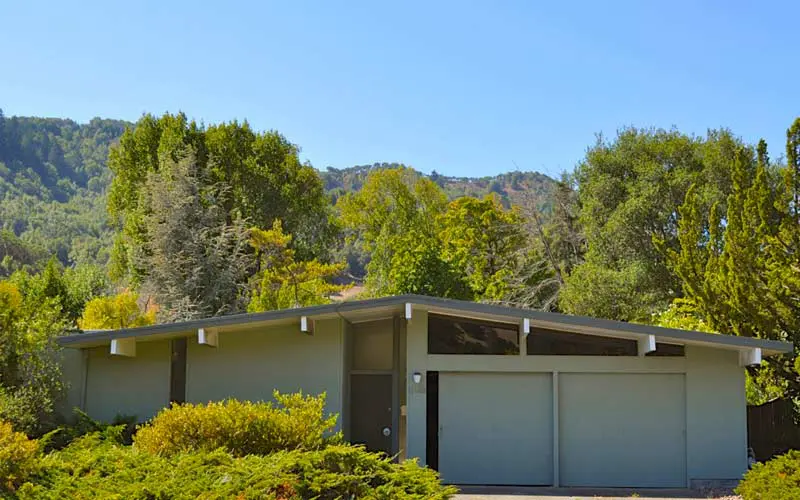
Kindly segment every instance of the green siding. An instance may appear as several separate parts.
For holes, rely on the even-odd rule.
[[[299,324],[234,332],[221,332],[218,337],[218,347],[199,346],[195,339],[190,339],[187,356],[187,381],[186,392],[187,402],[203,403],[231,398],[254,401],[271,401],[274,389],[285,393],[301,391],[308,394],[326,393],[326,410],[342,415],[344,358],[343,335],[340,319],[316,321],[314,335],[300,333]]]
[[[170,346],[168,341],[155,341],[153,342],[138,342],[136,348],[136,357],[110,356],[108,346],[89,349],[87,363],[87,375],[85,401],[87,414],[98,421],[110,422],[117,415],[135,416],[139,421],[148,420],[169,403]]]

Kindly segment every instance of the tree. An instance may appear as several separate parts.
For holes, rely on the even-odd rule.
[[[768,339],[793,341],[797,347],[800,337],[800,258],[797,252],[800,244],[800,162],[800,118],[787,131],[787,166],[774,169],[769,163],[766,146],[763,140],[758,144],[755,164],[747,150],[739,148],[731,165],[733,187],[724,212],[717,203],[706,211],[695,186],[689,190],[681,207],[678,233],[680,249],[665,249],[666,259],[671,269],[680,277],[684,297],[675,302],[720,333]],[[756,387],[753,392],[762,396],[783,393],[793,397],[800,396],[800,384],[795,353],[789,356],[770,357],[760,368],[749,370]]]
[[[56,306],[68,324],[73,325],[80,316],[86,303],[94,297],[104,292],[108,284],[105,273],[101,268],[91,265],[84,265],[73,268],[64,269],[58,260],[52,257],[39,273],[30,273],[25,270],[20,270],[12,274],[9,280],[22,290],[31,301],[43,303],[50,301]]]
[[[236,219],[245,219],[257,227],[270,227],[274,220],[281,219],[290,233],[294,235],[293,245],[300,257],[324,256],[335,231],[328,218],[329,208],[320,177],[311,166],[300,162],[298,148],[277,132],[255,133],[247,123],[230,122],[204,128],[180,114],[174,115],[166,114],[160,118],[145,115],[122,135],[119,145],[109,153],[109,166],[115,175],[109,193],[109,211],[121,233],[115,246],[114,257],[117,274],[131,277],[134,284],[141,282],[148,274],[147,268],[137,268],[131,255],[143,252],[151,237],[143,222],[151,209],[147,203],[146,188],[148,175],[161,173],[162,167],[184,158],[186,150],[191,150],[199,172],[203,172],[198,188],[201,192],[214,185],[218,197],[216,203],[229,224]]]
[[[51,428],[54,423],[54,411],[56,402],[62,394],[63,387],[57,355],[56,337],[62,333],[67,325],[61,315],[56,298],[43,299],[22,293],[15,283],[0,280],[0,420],[10,421],[16,430],[32,435],[39,435]]]
[[[225,186],[208,183],[194,151],[187,150],[177,159],[164,157],[158,171],[148,173],[143,189],[143,206],[147,208],[140,222],[147,236],[145,244],[131,253],[132,268],[147,270],[141,290],[153,296],[160,308],[159,316],[167,321],[176,321],[199,317],[205,317],[244,311],[247,303],[247,282],[254,265],[254,257],[249,247],[249,233],[245,220],[237,215],[231,218],[221,202],[227,195]]]
[[[331,295],[338,293],[348,287],[334,284],[329,281],[341,274],[345,268],[345,264],[324,264],[315,259],[310,261],[297,261],[295,255],[295,251],[289,247],[293,236],[283,233],[281,221],[275,221],[271,230],[251,229],[251,246],[256,250],[261,271],[255,277],[256,285],[247,311],[256,312],[329,303]]]
[[[96,297],[87,303],[81,317],[78,321],[78,326],[83,330],[119,329],[150,325],[155,323],[155,310],[143,312],[138,303],[138,294],[129,291],[125,291],[113,296]]]
[[[527,246],[523,219],[517,209],[505,209],[496,195],[491,194],[481,199],[462,197],[447,204],[445,194],[436,184],[408,169],[400,168],[371,172],[362,190],[341,199],[339,205],[343,226],[371,257],[366,282],[370,294],[383,295],[411,293],[471,300],[506,302],[511,295],[520,298],[524,289],[533,285],[531,277],[541,278],[541,271],[530,266],[529,260],[534,254]]]
[[[399,293],[409,288],[402,286],[398,287],[396,278],[404,272],[401,266],[425,262],[427,267],[443,270],[444,266],[431,260],[432,256],[439,253],[431,248],[437,248],[435,221],[445,210],[447,203],[445,195],[435,183],[418,175],[412,170],[405,168],[388,168],[370,173],[362,189],[356,193],[346,195],[340,199],[337,205],[343,226],[351,231],[350,238],[358,241],[364,251],[370,255],[367,271],[366,285],[370,294],[377,296]],[[413,257],[413,253],[424,249],[427,257],[421,260]],[[419,287],[417,281],[413,280],[408,284],[413,289],[430,289],[427,287]],[[408,269],[409,273],[414,274],[415,269]]]
[[[648,321],[653,313],[664,310],[673,299],[681,294],[681,280],[668,268],[663,252],[656,247],[653,240],[660,241],[663,249],[677,250],[679,246],[677,235],[678,213],[676,209],[683,201],[690,186],[695,183],[698,199],[705,208],[717,203],[724,211],[727,196],[731,191],[730,166],[734,156],[744,145],[726,130],[709,132],[704,139],[686,136],[675,131],[625,129],[610,144],[599,138],[575,172],[580,210],[579,218],[588,246],[584,259],[566,279],[566,288],[561,292],[560,305],[566,312],[629,321]],[[744,149],[743,161],[752,161],[752,150]],[[607,290],[612,296],[602,295]]]
[[[442,245],[442,259],[455,269],[461,270],[466,276],[466,281],[473,297],[482,300],[501,300],[508,292],[510,277],[518,270],[523,259],[526,240],[523,230],[523,219],[517,209],[505,210],[496,195],[488,195],[481,200],[470,197],[462,197],[450,203],[445,211],[438,219],[436,225],[439,229],[437,237]]]

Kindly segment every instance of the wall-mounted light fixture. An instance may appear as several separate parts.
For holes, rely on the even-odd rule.
[[[422,379],[422,376],[420,372],[414,372],[412,375],[412,379],[415,384],[420,384]]]

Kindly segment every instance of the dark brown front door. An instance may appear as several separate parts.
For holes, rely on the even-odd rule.
[[[352,374],[351,379],[351,424],[350,441],[355,444],[363,444],[371,451],[382,451],[391,456],[394,430],[393,426],[393,410],[392,406],[393,394],[393,378],[391,374]]]

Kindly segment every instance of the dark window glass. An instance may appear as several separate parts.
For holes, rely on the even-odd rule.
[[[635,340],[589,335],[535,328],[531,328],[530,333],[527,337],[527,355],[571,355],[594,356],[638,356],[637,344]]]
[[[657,343],[655,351],[647,353],[646,356],[667,357],[681,357],[685,356],[685,351],[684,346],[680,345],[669,344],[661,343]]]
[[[435,315],[430,314],[428,322],[428,353],[433,354],[484,354],[507,355],[519,354],[519,327],[515,325],[488,322]]]

